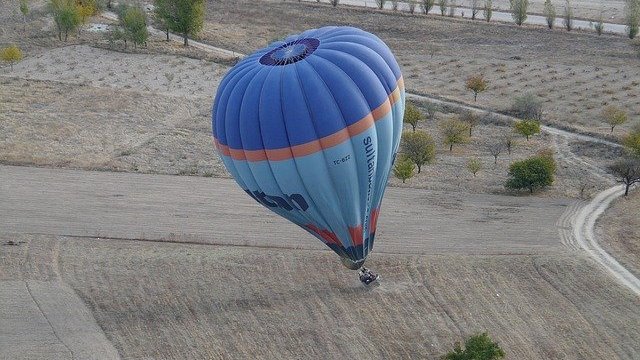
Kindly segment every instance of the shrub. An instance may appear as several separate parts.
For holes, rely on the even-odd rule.
[[[485,333],[472,336],[465,341],[465,350],[462,349],[459,343],[455,344],[454,350],[448,353],[442,357],[442,360],[496,360],[504,358],[505,354],[504,352],[497,343],[492,341],[485,331]]]
[[[511,112],[516,116],[522,119],[534,119],[540,121],[542,120],[542,102],[538,99],[532,94],[529,93],[515,98],[511,108]]]
[[[505,185],[509,189],[519,190],[522,189],[528,189],[531,194],[536,189],[543,188],[552,184],[554,179],[552,170],[549,165],[549,160],[539,156],[535,156],[528,159],[512,163],[509,168],[509,177]]]
[[[526,21],[527,17],[527,12],[529,4],[528,0],[511,0],[510,3],[511,5],[512,17],[515,23],[520,26]]]
[[[514,130],[518,133],[526,137],[527,141],[529,141],[530,136],[540,133],[540,123],[536,120],[522,120],[514,123]]]
[[[545,0],[544,6],[543,13],[545,17],[547,25],[550,29],[552,29],[555,23],[556,15],[556,11],[555,7],[551,1],[552,0]]]
[[[397,178],[401,179],[403,183],[409,178],[413,177],[416,166],[412,160],[405,156],[401,156],[396,162],[393,169],[394,174]]]
[[[418,168],[418,173],[420,173],[422,166],[431,162],[435,159],[435,143],[433,139],[430,135],[423,131],[419,130],[415,132],[405,132],[402,136],[402,140],[400,148],[402,155],[411,160]]]
[[[488,86],[487,82],[482,74],[478,75],[473,75],[466,79],[466,88],[474,93],[474,103],[477,99],[477,95],[482,92],[486,90]]]
[[[13,64],[19,62],[23,58],[23,54],[20,48],[15,45],[10,46],[0,50],[0,57],[4,62],[8,62],[12,71],[13,69]]]

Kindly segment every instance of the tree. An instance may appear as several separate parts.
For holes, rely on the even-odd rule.
[[[0,57],[4,62],[8,62],[12,71],[13,69],[13,64],[18,62],[23,58],[23,54],[20,48],[15,45],[11,45],[11,46],[4,48],[0,51]]]
[[[603,12],[601,9],[599,15],[597,22],[594,24],[594,28],[596,32],[598,35],[602,35],[604,28]]]
[[[19,7],[21,12],[23,16],[23,31],[26,31],[26,18],[29,12],[28,0],[20,0],[20,5]]]
[[[386,0],[375,0],[376,4],[378,8],[378,9],[382,10],[383,9],[386,2]]]
[[[338,5],[339,1],[340,0],[330,0],[331,5],[334,7],[336,7]]]
[[[472,158],[468,160],[467,165],[467,169],[471,172],[473,173],[474,177],[476,176],[477,172],[481,170],[482,168],[482,163],[480,159],[478,158]]]
[[[529,141],[530,136],[540,133],[540,123],[536,120],[523,120],[515,123],[514,126],[514,130],[518,133],[526,137],[527,141]]]
[[[538,99],[531,93],[528,93],[521,96],[515,98],[511,108],[511,112],[516,116],[522,119],[534,119],[540,121],[542,120],[542,115],[543,111],[542,106],[542,102]]]
[[[615,127],[624,123],[628,120],[628,116],[626,112],[614,105],[609,105],[603,109],[601,115],[603,119],[611,128],[611,133],[613,133]]]
[[[172,0],[154,0],[154,18],[159,24],[161,28],[165,31],[166,37],[166,41],[170,41],[170,27],[168,19],[172,17],[174,12]]]
[[[510,1],[512,13],[512,17],[515,23],[520,26],[526,21],[527,17],[527,12],[529,4],[529,0],[512,0]]]
[[[507,150],[509,155],[511,155],[512,149],[515,145],[515,141],[511,133],[505,133],[502,137],[502,142]]]
[[[148,33],[146,21],[146,16],[143,9],[135,6],[131,6],[124,9],[121,21],[121,25],[123,29],[125,38],[134,43],[134,48],[145,43],[148,37]]]
[[[535,156],[530,158],[512,163],[509,168],[509,177],[505,185],[509,189],[513,189],[517,190],[524,189],[528,189],[532,193],[536,189],[545,187],[551,185],[554,179],[553,173],[548,160],[540,156]]]
[[[474,111],[468,110],[466,110],[462,112],[461,116],[461,120],[467,124],[468,126],[469,132],[469,136],[472,136],[472,131],[475,126],[480,122],[480,117]]]
[[[438,0],[438,4],[441,15],[443,16],[445,15],[448,4],[448,0]]]
[[[630,186],[636,183],[640,182],[640,158],[625,157],[619,160],[612,164],[609,168],[612,173],[618,178],[618,182],[625,184],[625,196],[627,196],[629,191]]]
[[[492,4],[492,0],[485,0],[483,11],[484,19],[488,22],[490,22],[492,15],[492,11],[493,9]]]
[[[417,4],[417,0],[409,0],[408,3],[409,12],[412,14],[416,13],[415,12],[415,9]]]
[[[498,157],[505,147],[505,145],[501,142],[494,142],[488,146],[488,150],[490,154],[494,157],[494,164],[497,164],[497,159]]]
[[[449,150],[452,151],[453,145],[456,144],[460,144],[468,142],[468,125],[456,118],[452,118],[442,122],[440,127],[444,140],[444,144],[449,146]]]
[[[555,5],[550,1],[552,0],[545,0],[544,6],[543,13],[546,19],[547,26],[551,29],[552,29],[555,23],[556,17],[556,12]]]
[[[415,132],[418,122],[422,120],[424,116],[420,110],[414,105],[410,103],[406,103],[405,111],[403,121],[411,125],[414,132]]]
[[[478,75],[474,75],[467,78],[466,83],[466,88],[470,90],[474,93],[474,103],[477,99],[477,95],[482,92],[486,90],[488,85],[487,82],[482,74]]]
[[[497,360],[505,357],[505,353],[496,342],[492,341],[486,332],[484,333],[472,336],[465,341],[465,350],[462,349],[459,343],[455,344],[454,350],[448,353],[441,358],[444,360]]]
[[[435,143],[433,139],[430,135],[423,131],[419,130],[415,132],[406,132],[402,135],[401,152],[404,156],[412,161],[418,167],[418,173],[420,173],[422,166],[431,162],[435,159]]]
[[[420,4],[420,6],[424,14],[428,14],[431,10],[435,4],[435,0],[422,0]]]
[[[182,35],[184,40],[184,46],[188,46],[188,37],[196,35],[202,28],[204,23],[205,5],[204,0],[156,0],[156,7],[162,7],[156,10],[156,14],[162,17],[163,21],[167,29],[174,31]]]
[[[403,183],[414,175],[414,171],[416,166],[412,160],[405,156],[401,156],[396,162],[393,170],[396,177],[402,180]]]
[[[480,0],[471,0],[471,19],[474,20],[475,20],[477,15],[480,10],[480,8],[478,2]]]
[[[68,33],[77,29],[80,23],[80,16],[78,8],[73,0],[50,0],[49,5],[49,9],[53,16],[58,32],[58,37],[61,42],[62,40],[62,32],[65,36],[63,40],[67,41],[68,37]]]
[[[635,157],[640,158],[640,123],[632,129],[630,133],[623,137],[623,144],[630,155]]]
[[[565,4],[563,20],[564,25],[567,30],[567,31],[571,31],[573,28],[573,10],[569,0],[566,0]]]
[[[626,0],[625,5],[625,18],[627,34],[631,40],[639,33],[640,29],[640,0]]]

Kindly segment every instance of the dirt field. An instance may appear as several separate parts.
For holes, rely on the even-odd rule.
[[[241,1],[208,2],[207,23],[201,36],[203,40],[217,46],[247,53],[264,46],[271,41],[308,28],[330,25],[353,25],[375,33],[389,45],[401,64],[408,90],[427,93],[473,103],[473,95],[464,88],[464,80],[472,74],[483,73],[490,83],[489,89],[479,96],[478,104],[496,109],[504,109],[510,106],[514,97],[530,91],[545,103],[545,121],[606,133],[607,129],[598,118],[601,110],[605,104],[617,104],[630,112],[632,120],[640,115],[640,59],[637,49],[621,36],[598,36],[594,34],[580,34],[534,28],[522,28],[512,25],[486,24],[468,21],[453,21],[436,17],[413,16],[388,12],[382,13],[358,8],[332,7],[327,5],[274,1],[255,2]]]
[[[599,220],[597,224],[597,233],[603,241],[602,242],[603,248],[620,262],[630,271],[636,276],[640,276],[640,218],[639,214],[640,204],[640,194],[637,190],[631,192],[628,198],[623,197],[617,200],[605,213]]]
[[[195,358],[337,358],[366,356],[370,358],[435,358],[450,349],[454,341],[485,329],[499,342],[511,359],[634,359],[640,355],[638,344],[639,300],[615,286],[590,261],[577,253],[540,256],[402,256],[378,254],[370,264],[383,273],[383,283],[377,288],[367,291],[336,262],[332,253],[301,250],[276,250],[215,246],[170,244],[39,236],[15,238],[27,241],[23,245],[4,248],[0,255],[2,272],[22,276],[56,267],[61,279],[70,285],[92,310],[98,322],[123,357],[129,359],[152,358],[174,359]],[[320,280],[309,280],[308,275],[317,272],[323,274]],[[58,246],[59,256],[47,253]]]

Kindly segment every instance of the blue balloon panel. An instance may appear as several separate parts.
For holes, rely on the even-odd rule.
[[[361,265],[373,247],[377,221],[384,192],[400,141],[405,102],[404,83],[398,64],[388,47],[373,34],[351,27],[325,27],[310,30],[275,43],[243,59],[228,72],[220,84],[214,102],[212,125],[215,144],[226,167],[245,192],[261,204],[303,228],[323,242],[349,263]]]

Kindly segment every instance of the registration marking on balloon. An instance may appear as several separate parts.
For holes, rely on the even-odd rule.
[[[376,35],[351,27],[325,27],[309,30],[274,43],[244,58],[227,73],[220,84],[214,102],[212,121],[214,143],[226,168],[242,189],[257,202],[301,227],[322,241],[340,256],[349,269],[360,267],[373,247],[377,221],[384,192],[400,140],[405,100],[403,77],[396,60],[388,47]]]

